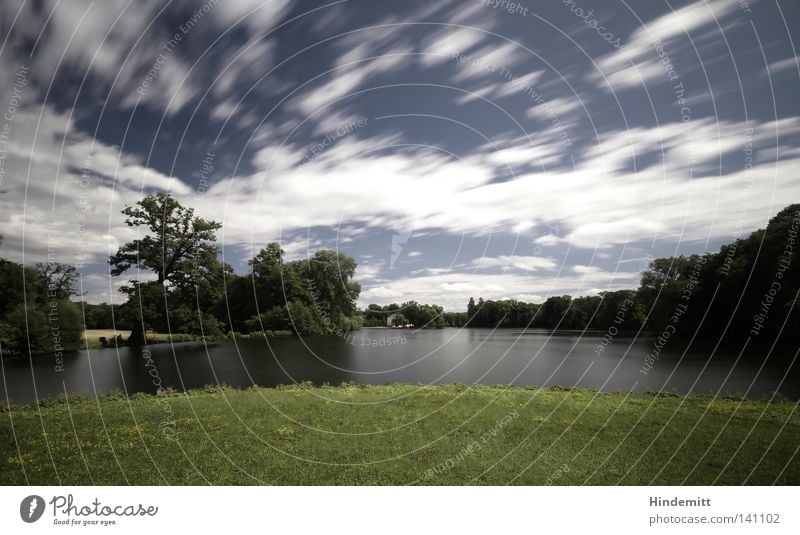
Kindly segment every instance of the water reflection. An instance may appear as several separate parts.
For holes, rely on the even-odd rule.
[[[159,385],[182,390],[223,383],[234,387],[271,386],[306,381],[335,384],[349,382],[376,384],[393,383],[448,383],[576,386],[611,391],[634,391],[659,390],[702,393],[718,392],[757,399],[776,391],[794,399],[800,398],[798,375],[786,361],[773,356],[761,372],[759,366],[765,355],[750,354],[735,363],[736,356],[720,354],[709,360],[709,351],[695,349],[685,353],[677,346],[663,352],[651,371],[642,374],[643,357],[651,350],[652,340],[617,337],[601,351],[597,351],[602,335],[585,335],[575,332],[551,333],[544,331],[453,329],[419,331],[367,329],[346,337],[311,336],[300,338],[245,339],[212,343],[164,344],[135,349],[126,347],[78,352],[64,355],[63,371],[57,371],[53,359],[45,355],[29,359],[3,359],[3,397],[17,403],[65,393],[93,396],[114,391],[155,393]]]

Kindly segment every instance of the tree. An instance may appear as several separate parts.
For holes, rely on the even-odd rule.
[[[453,327],[462,328],[466,326],[468,318],[468,314],[465,312],[445,312],[443,315],[446,328],[447,327]]]
[[[24,302],[26,290],[22,285],[27,281],[29,285],[27,290],[37,292],[36,286],[30,283],[37,280],[37,276],[35,272],[29,268],[26,268],[20,264],[2,259],[0,259],[0,311],[7,312],[17,304]],[[28,269],[27,277],[23,272]],[[38,296],[31,296],[35,298]]]
[[[132,279],[132,285],[121,290],[129,295],[129,306],[134,307],[133,315],[139,321],[133,321],[130,343],[138,346],[146,342],[144,334],[145,328],[153,319],[152,308],[141,301],[144,296],[153,297],[153,291],[142,291],[146,284],[150,290],[161,290],[163,297],[167,297],[171,286],[182,288],[196,286],[205,275],[205,267],[216,263],[217,247],[212,242],[216,240],[216,232],[222,224],[195,216],[194,210],[183,206],[168,193],[149,194],[134,206],[125,208],[122,213],[127,216],[125,223],[128,227],[143,228],[147,234],[123,245],[109,260],[112,275],[118,276],[133,268],[153,272],[157,277],[156,283],[143,283]]]
[[[377,327],[386,326],[387,320],[389,313],[384,308],[376,304],[370,304],[364,312],[364,325],[368,327]]]
[[[35,263],[34,268],[39,274],[51,297],[55,297],[59,299],[67,299],[71,296],[77,294],[74,290],[74,284],[77,278],[76,268],[71,265],[54,262],[49,262],[45,263]]]
[[[39,270],[6,260],[0,259],[0,332],[0,345],[4,354],[16,355],[50,352],[58,353],[79,349],[83,331],[81,317],[76,305],[68,300],[66,287],[50,289],[47,278]],[[74,269],[62,269],[61,272],[74,272]]]
[[[571,308],[572,302],[572,298],[568,295],[554,296],[549,298],[541,305],[539,316],[540,326],[547,328],[566,329],[571,327],[573,323],[572,316],[575,311]]]
[[[120,314],[120,305],[113,305],[105,303],[97,304],[84,303],[83,306],[86,329],[112,329],[114,328],[123,330],[130,329],[130,325],[125,321]]]
[[[403,327],[411,322],[403,314],[395,313],[392,319],[392,327]]]
[[[251,270],[250,276],[238,277],[232,274],[225,278],[230,281],[224,307],[233,328],[255,332],[266,330],[291,330],[299,334],[336,334],[361,328],[365,320],[354,303],[360,292],[360,285],[352,280],[355,273],[356,264],[354,259],[344,254],[328,250],[317,251],[310,259],[284,262],[284,252],[278,243],[270,243],[256,254],[249,262]]]
[[[568,328],[582,330],[588,328],[595,317],[599,307],[602,302],[602,297],[598,296],[585,296],[573,299],[571,309],[571,313],[568,317],[569,323],[560,327],[563,328]]]
[[[602,300],[598,306],[592,328],[606,330],[613,326],[620,330],[635,331],[641,327],[644,314],[642,305],[636,302],[636,292],[632,290],[621,290],[617,291],[608,291],[599,293]]]
[[[354,327],[353,319],[357,313],[356,302],[361,290],[360,284],[353,281],[357,264],[354,259],[340,252],[329,250],[319,250],[310,259],[292,262],[285,265],[285,272],[288,276],[297,277],[296,281],[308,292],[303,292],[301,299],[321,317],[327,318],[326,331],[347,331]]]

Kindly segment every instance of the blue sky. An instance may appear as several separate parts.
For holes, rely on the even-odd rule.
[[[540,301],[553,294],[581,295],[634,286],[649,257],[710,251],[761,226],[784,205],[800,201],[800,68],[797,56],[800,4],[788,1],[608,2],[393,1],[271,2],[212,0],[208,2],[3,2],[0,6],[0,110],[0,217],[3,257],[16,260],[80,262],[87,302],[118,301],[120,280],[109,277],[106,256],[136,234],[124,226],[119,210],[151,191],[169,191],[202,214],[225,224],[219,238],[224,260],[245,273],[247,259],[268,242],[279,241],[292,260],[321,248],[336,248],[356,258],[363,305],[416,299],[463,311],[470,296]]]

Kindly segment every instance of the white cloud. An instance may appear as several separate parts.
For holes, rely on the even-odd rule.
[[[553,116],[559,117],[563,117],[577,110],[582,109],[583,105],[578,97],[562,97],[546,101],[542,104],[538,104],[528,109],[526,113],[528,117],[544,120],[551,120]]]
[[[236,101],[233,99],[225,99],[220,101],[212,107],[210,115],[215,119],[223,121],[229,119],[236,109]]]
[[[254,40],[243,45],[237,49],[225,54],[226,61],[221,67],[212,90],[213,94],[219,97],[223,97],[230,94],[233,89],[245,79],[249,81],[253,79],[252,73],[262,74],[268,72],[274,60],[275,49],[277,45],[275,40],[265,39],[261,33]]]
[[[411,48],[399,48],[387,51],[385,55],[366,61],[360,59],[352,58],[352,62],[344,63],[333,71],[321,78],[329,80],[316,88],[301,93],[290,101],[289,107],[297,110],[306,115],[310,115],[335,102],[351,94],[366,82],[382,73],[395,69],[401,63],[409,60]]]
[[[361,29],[336,41],[336,48],[341,52],[330,72],[323,71],[317,80],[311,80],[308,86],[302,88],[288,103],[289,109],[294,109],[307,116],[319,111],[324,107],[350,94],[367,82],[382,74],[395,71],[403,64],[411,63],[416,56],[410,55],[414,50],[411,44],[405,41],[403,34],[404,25],[393,25],[393,19],[386,19],[369,28]]]
[[[341,244],[375,227],[414,231],[414,237],[430,232],[487,236],[495,232],[526,232],[557,221],[562,231],[535,238],[536,245],[549,246],[566,243],[579,248],[606,248],[631,241],[659,238],[674,241],[731,238],[737,231],[760,227],[783,205],[800,199],[800,152],[793,146],[780,147],[781,160],[776,162],[777,144],[800,134],[800,118],[745,122],[692,118],[690,136],[680,121],[601,133],[593,147],[565,150],[550,127],[525,137],[493,139],[498,145],[480,147],[458,160],[437,152],[396,147],[407,140],[403,134],[343,137],[307,165],[298,167],[309,148],[291,139],[281,147],[281,138],[300,122],[294,117],[261,126],[252,138],[254,173],[224,177],[198,197],[190,184],[147,167],[142,160],[91,138],[47,105],[39,122],[38,111],[23,107],[17,113],[4,167],[0,207],[4,256],[20,260],[25,233],[25,261],[43,260],[49,243],[57,243],[58,260],[73,263],[82,248],[98,263],[131,235],[118,211],[140,198],[143,190],[171,191],[201,215],[223,221],[222,242],[244,249],[313,227],[350,226]],[[487,77],[487,70],[464,65],[455,78],[488,98],[499,98],[540,80],[544,73],[518,67],[530,54],[513,43],[499,42],[477,29],[437,29],[419,44],[406,38],[405,27],[390,17],[385,26],[356,32],[335,42],[335,69],[289,101],[289,109],[308,115],[406,65],[439,66],[457,52],[477,56],[482,62],[524,74],[521,85]],[[137,18],[124,13],[107,40],[106,34],[125,2],[60,3],[40,43],[31,78],[48,79],[63,52],[66,66],[80,74],[94,58],[91,83],[116,81],[127,107],[140,97],[134,91],[163,44],[161,29],[146,30],[146,24],[162,4],[153,1],[137,7]],[[438,292],[454,303],[468,292],[484,292],[484,296],[547,295],[548,288],[521,276],[521,272],[555,268],[553,258],[499,255],[473,262],[477,276],[434,267],[411,272],[414,277],[380,283],[381,264],[362,261],[357,276],[377,286],[365,288],[365,296],[389,298],[411,293],[426,301]],[[674,56],[681,52],[684,32],[699,30],[740,9],[735,1],[696,2],[651,21],[631,34],[625,49],[600,57],[599,65],[615,85],[624,86],[667,76],[652,45],[659,38]],[[217,5],[202,23],[223,28],[255,9],[242,23],[253,40],[237,49],[238,57],[217,81],[208,110],[216,118],[228,117],[237,102],[229,93],[239,80],[274,63],[275,43],[259,39],[286,15],[290,3],[247,0]],[[171,54],[158,78],[142,98],[145,105],[173,112],[186,107],[206,87],[189,76],[191,64],[181,53]],[[8,47],[31,41],[41,27],[39,8],[25,7]],[[753,128],[754,168],[720,175],[715,170],[721,156],[743,163],[744,132]],[[594,267],[577,266],[557,284],[571,292],[588,278],[596,290],[609,276]],[[314,116],[310,128],[320,134],[357,112],[340,104]],[[554,114],[576,114],[581,108],[579,99],[562,93],[548,104]],[[285,243],[288,258],[300,257],[325,243],[313,238]],[[794,56],[769,64],[771,75],[797,68]],[[88,185],[81,185],[80,170],[92,155]],[[25,104],[36,100],[36,83],[25,89]],[[485,11],[478,3],[458,13],[478,16]],[[529,109],[528,116],[541,118],[546,106]],[[559,166],[567,156],[575,156],[575,167]],[[504,268],[516,277],[493,278]],[[415,56],[414,51],[432,51],[440,56]],[[4,57],[2,67],[10,73],[15,68]],[[56,3],[43,2],[41,11],[48,12]]]
[[[478,29],[468,28],[447,28],[426,39],[422,46],[422,52],[426,55],[421,56],[420,61],[427,67],[439,65],[451,61],[453,56],[467,53],[484,39],[486,34]]]
[[[55,0],[46,0],[38,9],[30,2],[23,11],[22,20],[15,27],[15,31],[37,39],[44,18],[41,13],[52,13],[48,21],[47,31],[39,41],[34,69],[43,79],[48,79],[57,68],[62,57],[67,64],[87,68],[91,63],[93,75],[109,81],[116,76],[130,48],[142,35],[160,6],[159,2],[152,0],[143,1],[135,6],[135,14],[125,9],[133,9],[126,0],[111,0],[104,2],[92,2],[88,0],[78,0],[69,4]],[[24,22],[30,16],[30,22]]]
[[[454,283],[443,283],[439,286],[444,292],[451,293],[458,293],[462,294],[475,292],[479,292],[481,289],[480,287],[473,284],[468,283],[464,282],[458,282]]]
[[[667,124],[658,129],[641,129],[604,136],[597,147],[584,152],[575,169],[523,173],[508,181],[492,181],[496,166],[482,154],[456,160],[408,151],[375,154],[374,150],[395,142],[395,138],[343,138],[308,165],[297,168],[304,148],[288,145],[279,150],[269,144],[255,156],[258,173],[222,179],[197,198],[188,184],[150,169],[112,146],[91,142],[62,116],[46,108],[37,135],[33,116],[21,109],[6,162],[0,218],[5,234],[4,250],[20,256],[20,239],[25,225],[27,260],[44,259],[49,233],[42,222],[56,220],[54,235],[62,245],[63,261],[73,261],[78,247],[85,247],[98,262],[131,234],[121,223],[120,209],[140,198],[141,189],[172,190],[181,201],[195,207],[201,215],[222,221],[224,229],[219,238],[227,244],[249,248],[310,227],[349,225],[347,229],[388,228],[402,230],[440,229],[446,233],[482,235],[502,229],[529,230],[553,221],[559,224],[558,236],[548,233],[535,239],[537,245],[552,245],[565,241],[574,247],[595,248],[644,239],[699,240],[731,237],[741,228],[757,228],[786,203],[800,199],[800,155],[774,162],[774,137],[800,134],[800,117],[769,123],[707,123],[697,119],[692,144],[702,159],[714,162],[720,151],[733,154],[744,147],[744,130],[752,127],[755,154],[766,154],[752,168],[720,176],[690,177],[680,125]],[[484,268],[533,270],[552,268],[552,258],[493,256],[475,264]],[[633,154],[664,149],[664,161],[633,173],[625,169],[624,161]],[[79,244],[77,205],[83,192],[88,198],[88,226]],[[92,150],[91,187],[80,189],[80,170]],[[28,157],[34,134],[37,148],[31,170],[31,180],[27,180]],[[370,193],[365,197],[364,182],[369,179]],[[61,140],[67,135],[61,159]],[[741,214],[743,203],[751,207]],[[27,206],[24,218],[20,207]]]
[[[587,274],[598,273],[603,271],[599,266],[574,265],[572,268],[573,272],[581,274]]]
[[[363,300],[368,300],[373,298],[384,299],[389,299],[404,296],[401,292],[383,286],[379,286],[366,289],[361,292],[360,299]]]
[[[414,270],[410,272],[410,275],[416,276],[423,275],[434,275],[445,274],[454,270],[450,268],[422,268],[424,269]]]
[[[766,74],[768,73],[773,76],[788,70],[798,70],[798,57],[790,57],[769,64],[764,70],[763,73]]]
[[[211,14],[220,27],[225,28],[240,21],[253,34],[263,35],[270,31],[288,12],[292,4],[291,0],[270,0],[266,2],[262,0],[226,0],[218,3],[212,10]]]
[[[744,148],[746,128],[754,128],[753,141],[756,154],[774,152],[775,131],[784,136],[798,132],[800,119],[794,118],[771,123],[715,123],[701,119],[693,120],[691,141],[686,138],[683,124],[668,123],[652,129],[641,128],[604,135],[598,144],[578,154],[575,168],[520,173],[513,180],[491,181],[502,158],[478,154],[459,160],[419,155],[413,151],[374,152],[395,142],[393,138],[342,139],[301,170],[290,165],[300,158],[290,147],[276,153],[283,162],[279,166],[269,156],[274,149],[265,148],[257,161],[262,168],[283,168],[282,173],[260,173],[220,181],[195,203],[201,212],[224,218],[227,241],[239,242],[253,234],[264,237],[313,225],[334,226],[345,221],[371,227],[406,225],[414,229],[428,228],[477,235],[522,224],[558,222],[561,231],[536,238],[539,245],[551,245],[566,241],[577,247],[595,248],[655,237],[688,240],[729,237],[737,226],[738,206],[746,200],[751,207],[739,225],[756,229],[785,202],[800,198],[800,183],[793,179],[800,168],[799,160],[765,158],[748,171],[691,178],[689,156],[713,166],[721,154],[734,154]],[[633,156],[663,152],[664,160],[631,173],[630,166]],[[520,162],[523,158],[510,151],[502,156]],[[369,179],[370,193],[365,198],[364,181]],[[336,180],[330,180],[331,168],[336,170]],[[524,147],[512,147],[522,155]]]
[[[293,101],[290,104],[306,115],[310,115],[318,111],[326,105],[346,96],[351,93],[365,81],[369,72],[368,68],[363,67],[359,68],[354,68],[340,73],[336,73],[328,83],[316,89],[312,90]]]
[[[501,42],[499,43],[495,41],[482,47],[469,55],[479,59],[483,68],[495,71],[495,75],[501,77],[509,74],[512,76],[521,75],[523,74],[514,72],[514,67],[526,59],[530,58],[531,54],[515,42]],[[523,78],[526,80],[536,80],[537,73],[529,73],[530,78]],[[510,82],[509,85],[515,85]],[[520,81],[524,79],[517,79]]]
[[[489,83],[481,86],[468,88],[459,88],[466,92],[456,97],[455,102],[460,105],[466,104],[466,103],[482,99],[486,99],[491,101],[491,97],[495,95],[503,85],[497,81],[493,83]]]
[[[531,139],[522,138],[498,143],[494,145],[486,145],[480,148],[479,155],[483,157],[486,163],[494,166],[503,168],[509,166],[513,169],[523,165],[538,165],[543,169],[558,164],[568,153],[561,143],[547,138],[551,131],[545,130],[539,135],[533,135]]]
[[[440,304],[448,311],[465,310],[469,297],[489,299],[516,299],[528,302],[541,302],[549,296],[567,293],[574,296],[587,295],[591,289],[610,290],[634,286],[641,275],[637,272],[613,272],[598,271],[590,273],[555,277],[549,275],[540,277],[521,274],[482,274],[455,272],[419,277],[401,278],[374,288],[365,288],[359,300],[359,306],[365,306],[370,303],[387,304],[398,299]]]
[[[660,58],[654,44],[658,40],[662,41],[667,59],[675,60],[681,49],[676,43],[679,39],[691,32],[735,12],[740,10],[739,3],[726,0],[697,0],[695,2],[649,21],[638,27],[628,38],[623,40],[624,47],[602,57],[596,62],[600,72],[594,71],[589,77],[593,82],[609,90],[618,90],[656,80],[667,80],[665,66],[659,62]],[[604,80],[603,75],[609,80]]]
[[[492,268],[511,268],[526,271],[534,271],[542,269],[552,269],[556,268],[557,264],[553,258],[549,258],[533,256],[508,256],[503,255],[495,257],[483,257],[474,259],[471,263],[471,266],[479,269]]]
[[[355,277],[354,277],[356,281],[374,280],[384,270],[384,263],[368,263],[362,262],[357,265]]]
[[[191,194],[191,188],[177,178],[166,176],[148,167],[129,155],[123,154],[116,148],[90,139],[75,129],[64,114],[58,114],[46,105],[39,120],[39,110],[20,109],[16,113],[11,140],[3,165],[2,187],[0,191],[0,225],[3,229],[2,257],[14,260],[43,261],[47,259],[48,245],[55,253],[56,261],[74,264],[79,263],[105,262],[107,255],[115,251],[118,244],[131,238],[133,234],[124,224],[119,210],[139,199],[143,190],[171,191],[181,198]],[[25,248],[23,253],[21,237],[25,235]],[[31,151],[35,141],[35,150],[31,159]]]
[[[78,77],[87,70],[90,75],[81,91],[102,99],[112,82],[116,93],[111,100],[128,108],[138,104],[172,114],[182,109],[207,87],[208,81],[201,79],[203,73],[192,68],[190,42],[211,31],[219,33],[242,18],[241,26],[257,37],[252,42],[225,56],[219,68],[221,76],[213,90],[216,96],[226,95],[236,81],[245,78],[258,63],[262,69],[272,61],[274,42],[261,39],[287,14],[292,2],[288,0],[227,0],[216,2],[198,2],[188,6],[186,2],[165,3],[154,0],[143,0],[133,3],[126,0],[73,1],[44,0],[24,3],[21,10],[18,1],[5,1],[0,8],[0,20],[12,20],[20,11],[13,28],[0,24],[7,32],[6,54],[12,48],[24,48],[37,41],[35,60],[31,62],[31,78],[46,82],[58,71],[69,71]],[[171,48],[165,48],[166,43],[177,34],[182,38]],[[214,56],[210,52],[199,67],[207,69]],[[148,77],[151,68],[157,72]]]
[[[620,220],[588,223],[579,225],[573,229],[569,236],[570,243],[579,247],[590,248],[610,247],[611,244],[626,243],[634,239],[640,239],[644,236],[650,236],[654,237],[665,230],[665,226],[644,217],[636,217]]]
[[[531,220],[524,220],[517,223],[512,227],[512,232],[518,234],[526,231],[536,226],[535,222]]]
[[[553,234],[545,234],[534,239],[534,243],[543,246],[550,246],[557,245],[563,241],[557,236]]]
[[[498,99],[509,95],[524,93],[530,88],[534,88],[537,84],[545,75],[545,71],[541,70],[538,70],[513,79],[513,81],[506,81],[496,95]]]

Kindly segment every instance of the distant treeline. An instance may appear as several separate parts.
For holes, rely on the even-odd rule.
[[[116,304],[112,305],[107,303],[95,304],[84,303],[83,308],[84,320],[86,329],[107,329],[130,330],[131,326],[128,318],[123,316],[120,312],[121,304]]]
[[[385,306],[371,305],[364,311],[366,325],[385,325],[388,314],[419,327],[527,327],[557,329],[590,329],[653,333],[662,338],[696,336],[701,341],[742,342],[750,337],[752,343],[777,342],[786,345],[800,343],[800,315],[795,307],[800,287],[800,257],[798,253],[798,233],[800,229],[800,203],[785,208],[769,221],[767,227],[721,247],[719,252],[700,255],[682,256],[654,259],[642,274],[640,286],[634,290],[619,290],[586,297],[554,296],[539,304],[510,300],[469,300],[466,313],[442,313],[436,318],[430,316],[441,307],[412,302]],[[412,320],[420,310],[426,311],[419,323]]]
[[[614,324],[621,329],[637,329],[641,324],[641,315],[634,301],[636,292],[632,290],[621,290],[614,292],[603,292],[597,296],[574,298],[568,295],[551,297],[541,304],[529,303],[516,300],[498,300],[470,299],[467,308],[467,312],[444,312],[442,307],[437,305],[420,305],[414,301],[383,306],[372,304],[364,311],[364,327],[411,325],[422,328],[465,327],[578,329],[593,328],[599,329]]]
[[[400,305],[394,304],[383,306],[371,304],[363,312],[363,325],[367,327],[390,326],[402,327],[408,325],[412,325],[419,328],[442,328],[450,325],[445,321],[448,314],[444,312],[443,307],[436,305],[422,305],[413,300]]]

